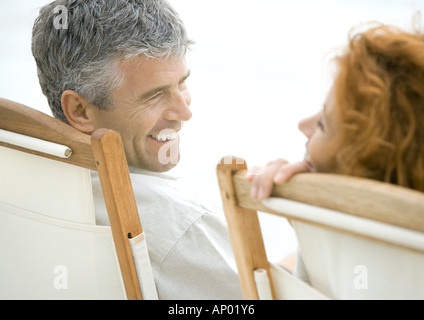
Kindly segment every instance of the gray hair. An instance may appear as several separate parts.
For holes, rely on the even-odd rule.
[[[118,68],[118,62],[141,55],[151,58],[165,58],[176,55],[183,57],[192,42],[188,39],[184,25],[178,15],[166,0],[57,0],[40,9],[40,13],[34,24],[32,39],[32,52],[36,62],[41,87],[48,100],[53,115],[62,121],[67,122],[61,106],[61,95],[66,90],[73,90],[101,109],[113,109],[110,93],[122,84],[123,76]]]

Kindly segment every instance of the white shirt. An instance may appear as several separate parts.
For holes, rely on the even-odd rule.
[[[242,295],[231,246],[225,222],[194,197],[192,193],[181,184],[179,180],[165,174],[149,172],[144,170],[131,168],[130,174],[142,226],[145,235],[159,299],[242,299]],[[109,225],[109,223],[97,172],[92,172],[92,181],[97,225]]]

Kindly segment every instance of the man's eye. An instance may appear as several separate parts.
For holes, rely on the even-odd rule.
[[[148,99],[148,101],[151,101],[156,99],[162,96],[163,93],[161,92],[158,93]]]

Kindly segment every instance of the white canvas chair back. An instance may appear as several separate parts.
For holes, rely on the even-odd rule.
[[[115,254],[114,246],[111,232],[109,228],[86,224],[75,223],[53,218],[3,203],[0,204],[0,251],[3,257],[0,266],[0,299],[125,299],[126,296]]]
[[[126,299],[157,299],[156,291],[144,239],[133,195],[121,142],[118,133],[106,130],[98,130],[91,138],[52,118],[27,107],[4,99],[0,99],[0,251],[2,258],[0,265],[0,299]],[[90,170],[98,170],[105,196],[111,227],[96,226],[92,195]]]
[[[95,224],[95,216],[92,195],[90,170],[84,168],[45,158],[6,147],[0,147],[0,175],[1,179],[0,190],[0,202],[18,206],[23,209],[28,210],[44,215],[73,222],[89,224]],[[0,141],[8,141],[10,131],[0,130]],[[20,135],[20,138],[24,140],[27,136]],[[16,140],[17,135],[13,134]]]
[[[246,165],[240,159],[228,165],[222,164],[218,165],[218,174],[223,201],[244,294],[247,299],[265,298],[288,299],[424,299],[424,278],[421,273],[424,266],[424,194],[396,186],[364,179],[324,174],[301,174],[294,177],[288,183],[274,188],[273,197],[262,202],[250,198],[250,184],[244,180]],[[282,216],[290,219],[297,235],[303,261],[310,281],[310,286],[274,264],[268,264],[256,212],[257,210]]]
[[[338,211],[329,210],[284,199],[272,198],[264,201],[264,205],[276,212],[303,220],[308,222],[294,220],[292,223],[299,241],[303,260],[312,286],[329,297],[340,299],[424,299],[424,279],[422,272],[424,265],[424,234],[422,233],[358,217],[347,216]]]

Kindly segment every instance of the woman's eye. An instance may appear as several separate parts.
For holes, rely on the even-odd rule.
[[[319,120],[317,123],[317,125],[320,129],[324,131],[324,125],[322,120]]]

